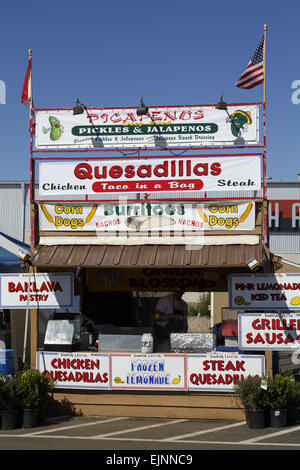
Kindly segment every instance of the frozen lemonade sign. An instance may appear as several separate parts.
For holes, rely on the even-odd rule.
[[[180,390],[182,391],[186,389],[186,355],[158,354],[110,354],[111,368],[110,366],[111,374],[111,389],[162,390]]]

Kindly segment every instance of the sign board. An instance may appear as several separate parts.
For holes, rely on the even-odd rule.
[[[0,308],[6,308],[23,309],[27,307],[32,308],[65,308],[73,306],[74,288],[74,278],[73,273],[36,273],[32,274],[28,273],[9,273],[7,274],[0,274]]]
[[[172,290],[175,284],[183,286],[184,290],[189,292],[224,291],[227,289],[227,279],[221,276],[219,272],[213,271],[203,271],[203,269],[189,268],[132,268],[128,269],[110,268],[103,268],[98,270],[94,269],[88,272],[88,284],[90,292],[109,291],[146,291],[163,292]]]
[[[264,356],[256,355],[241,355],[237,353],[221,352],[217,352],[207,354],[193,354],[187,356],[188,376],[188,390],[199,391],[219,391],[232,392],[236,383],[249,375],[256,375],[263,376],[265,372],[265,361]]]
[[[263,310],[300,310],[300,274],[295,273],[281,274],[235,274],[229,276],[228,288],[229,294],[229,308],[234,309],[238,308],[240,309],[260,311]]]
[[[238,339],[240,348],[246,350],[265,350],[286,351],[300,349],[300,314],[284,314],[279,312],[277,313],[254,313],[240,314],[238,317]]]
[[[88,353],[84,352],[59,352],[37,351],[37,370],[50,375],[56,382],[56,388],[109,389],[109,355],[95,352]]]
[[[191,147],[222,145],[243,145],[259,143],[259,107],[255,105],[234,105],[228,106],[228,114],[224,111],[215,109],[215,105],[205,106],[200,105],[190,106],[153,107],[149,108],[149,114],[138,116],[135,108],[106,108],[85,110],[83,114],[73,115],[73,109],[62,109],[40,110],[35,111],[36,133],[35,148],[39,149],[78,148],[128,148],[133,147],[144,148]]]
[[[62,202],[39,204],[39,227],[41,231],[52,231],[50,230],[77,232],[85,231],[104,232],[111,232],[122,231],[132,233],[140,233],[159,230],[163,232],[178,231],[218,231],[223,230],[227,231],[254,230],[255,226],[255,203],[249,202],[232,202],[188,203],[147,202],[145,203],[120,201],[116,203],[103,203],[95,204]]]
[[[122,195],[130,193],[152,192],[205,191],[253,191],[261,189],[261,156],[227,157],[203,157],[179,159],[165,159],[161,158],[121,160],[109,160],[82,162],[60,162],[58,167],[57,162],[39,162],[39,192],[40,196],[103,194],[117,194]]]
[[[165,390],[182,391],[186,390],[186,356],[179,354],[148,354],[138,353],[134,354],[110,354],[110,389],[126,390],[130,389],[139,390]]]
[[[270,231],[278,232],[278,228],[282,232],[290,232],[292,233],[299,232],[300,226],[300,203],[299,199],[297,200],[269,200],[268,209],[268,217],[269,227]]]

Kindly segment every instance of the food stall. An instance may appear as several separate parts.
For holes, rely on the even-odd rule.
[[[254,266],[266,272],[273,272],[272,256],[268,249],[266,217],[265,176],[265,151],[246,151],[249,145],[260,147],[258,128],[261,103],[228,105],[228,115],[211,105],[151,108],[151,116],[137,108],[85,109],[78,115],[71,109],[35,109],[34,145],[31,151],[32,179],[32,246],[28,269],[32,276],[65,274],[73,275],[73,295],[80,299],[78,311],[71,312],[69,307],[56,307],[42,336],[39,332],[39,310],[42,306],[42,299],[30,309],[31,337],[31,366],[50,374],[57,382],[54,395],[57,400],[67,400],[84,414],[222,419],[244,419],[244,410],[239,407],[232,393],[234,385],[239,378],[252,374],[262,375],[273,368],[270,354],[226,348],[220,342],[213,316],[210,330],[170,334],[170,344],[153,349],[151,339],[153,332],[153,311],[159,296],[172,292],[175,281],[187,292],[228,292],[230,275],[251,272]],[[139,156],[101,157],[51,157],[51,151],[59,151],[66,155],[73,150],[102,152],[136,147]],[[51,117],[63,130],[55,140],[43,131]],[[187,152],[184,157],[163,153],[161,143],[166,151],[173,148]],[[232,153],[214,152],[237,144],[242,138],[244,146],[235,148]],[[238,135],[232,125],[233,116],[240,118]],[[39,188],[35,190],[35,171],[38,162]],[[142,150],[153,151],[153,155],[140,156]],[[43,157],[35,156],[35,152],[48,152]],[[208,137],[213,144],[207,147]]]

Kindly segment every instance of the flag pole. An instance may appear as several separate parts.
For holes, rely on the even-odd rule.
[[[30,143],[30,191],[31,213],[31,252],[33,248],[33,233],[34,233],[33,229],[34,225],[32,201],[33,197],[34,179],[34,163],[32,158],[33,142],[33,114],[32,110],[33,106],[32,89],[32,51],[30,48],[28,51],[30,68],[29,73],[29,84],[30,88],[29,105],[29,114],[30,123],[29,121]],[[26,363],[28,330],[29,330],[29,290],[31,274],[31,268],[27,266],[28,279],[27,306],[26,304],[25,315],[24,335],[23,346],[23,363]]]
[[[264,28],[264,51],[263,55],[264,67],[264,92],[263,100],[264,104],[266,101],[266,38],[267,26],[265,23]]]
[[[266,43],[267,23],[264,26],[264,39],[263,62],[264,77],[263,88],[264,86],[263,93],[263,138],[264,144],[263,167],[263,189],[264,211],[264,240],[267,245],[268,243],[268,216],[267,197],[266,178],[267,174],[266,161]]]

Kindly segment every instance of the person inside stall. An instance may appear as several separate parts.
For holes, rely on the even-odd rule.
[[[182,298],[184,291],[179,285],[175,285],[172,293],[159,299],[154,311],[153,326],[154,345],[157,348],[160,343],[165,340],[170,340],[170,333],[186,332],[188,328],[187,322],[188,310],[187,303]]]

